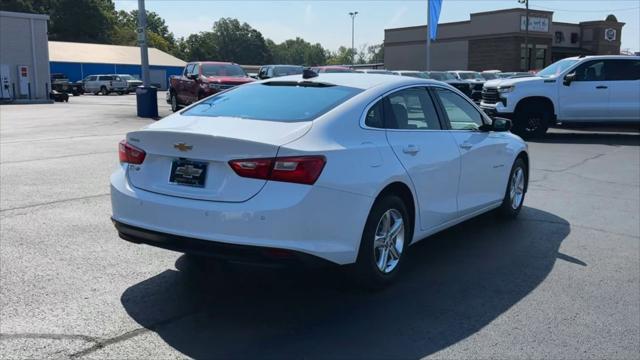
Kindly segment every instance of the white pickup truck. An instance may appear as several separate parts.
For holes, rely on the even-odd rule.
[[[567,58],[554,63],[539,72],[536,76],[510,79],[493,80],[485,83],[480,106],[490,115],[508,118],[513,121],[513,132],[525,138],[531,138],[544,135],[550,125],[561,123],[593,122],[598,123],[640,123],[640,56],[588,56]]]

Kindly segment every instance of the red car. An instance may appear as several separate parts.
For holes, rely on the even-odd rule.
[[[330,66],[323,66],[313,67],[310,69],[317,73],[352,73],[357,72],[349,67],[334,65]]]
[[[171,105],[172,111],[176,111],[180,108],[221,91],[253,81],[238,64],[223,62],[192,62],[187,64],[181,75],[177,76],[171,76],[169,80],[170,84],[167,94],[167,102]]]

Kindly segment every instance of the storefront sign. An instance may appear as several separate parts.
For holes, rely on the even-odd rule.
[[[607,28],[604,32],[604,37],[607,41],[611,42],[615,41],[617,37],[617,33],[616,29],[611,28]]]
[[[544,17],[535,17],[529,16],[529,31],[538,32],[549,32],[549,19]],[[525,26],[526,22],[526,16],[521,16],[521,30],[524,31],[526,30]]]

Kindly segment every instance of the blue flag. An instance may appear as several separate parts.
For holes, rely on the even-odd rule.
[[[428,0],[429,12],[429,17],[428,21],[429,35],[431,40],[435,40],[437,36],[437,28],[443,0]]]

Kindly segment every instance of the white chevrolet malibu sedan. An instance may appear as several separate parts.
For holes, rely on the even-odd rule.
[[[492,120],[458,90],[442,82],[408,77],[354,73],[317,75],[309,71],[302,75],[284,77],[246,84],[207,98],[138,131],[130,132],[119,146],[121,167],[111,176],[112,219],[122,239],[197,255],[205,255],[233,261],[281,262],[314,261],[341,265],[356,264],[349,267],[367,286],[380,287],[396,278],[410,245],[430,235],[492,209],[507,217],[515,217],[521,209],[528,184],[529,162],[526,143],[509,132],[511,122],[497,118]]]

